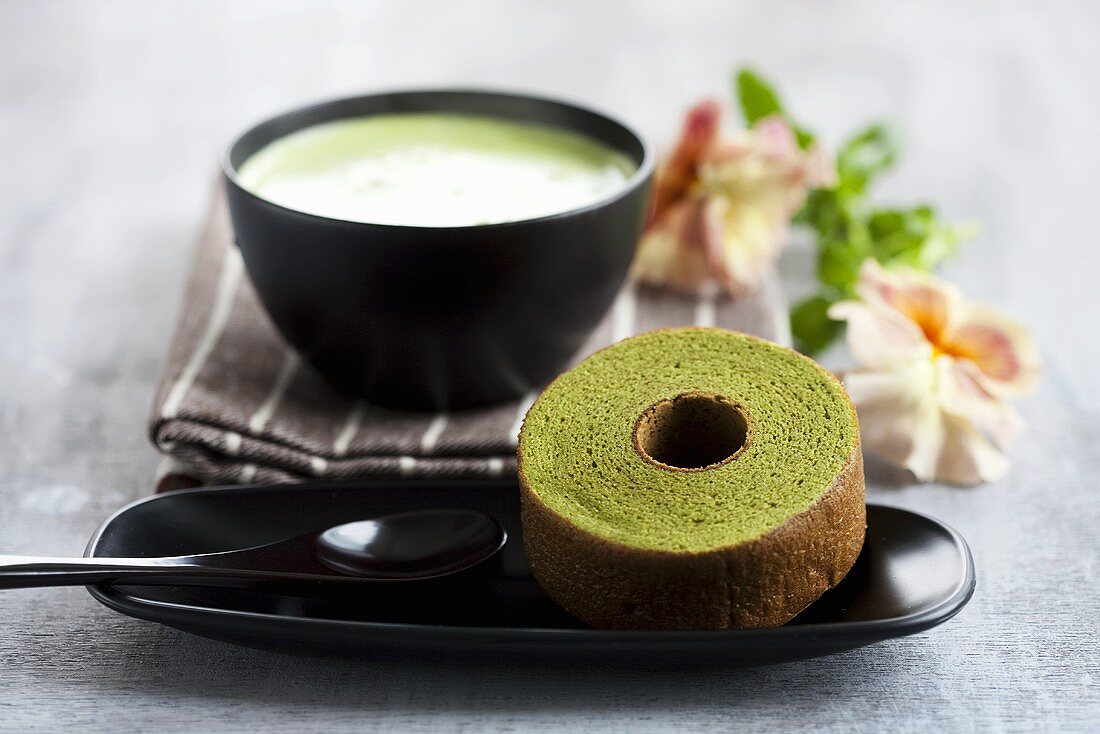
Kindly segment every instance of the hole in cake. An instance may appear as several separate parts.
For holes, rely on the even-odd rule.
[[[678,471],[697,471],[717,467],[734,459],[751,440],[751,424],[743,408],[729,398],[702,392],[688,392],[675,397],[657,402],[641,414],[635,423],[632,440],[635,449],[644,460],[661,468]]]

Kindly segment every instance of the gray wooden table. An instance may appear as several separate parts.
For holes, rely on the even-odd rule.
[[[980,575],[977,596],[953,622],[927,633],[822,660],[718,675],[546,671],[524,659],[504,667],[416,666],[395,659],[334,663],[238,649],[116,615],[94,603],[82,589],[13,591],[0,593],[0,730],[436,731],[449,730],[685,731],[814,729],[820,732],[978,730],[1094,731],[1100,716],[1100,486],[1100,365],[1097,226],[1099,15],[1096,4],[935,1],[909,4],[864,2],[391,2],[332,7],[291,3],[0,3],[0,550],[19,553],[78,554],[100,520],[120,505],[150,492],[156,458],[144,435],[145,414],[179,301],[181,280],[220,147],[239,128],[261,115],[316,98],[402,85],[479,84],[527,88],[588,100],[624,114],[660,141],[669,137],[685,104],[703,93],[725,93],[731,67],[749,60],[779,79],[798,114],[833,139],[873,117],[893,117],[908,134],[905,163],[881,194],[899,200],[930,196],[954,216],[981,218],[985,232],[948,271],[970,292],[1015,312],[1032,326],[1043,348],[1048,371],[1039,394],[1021,405],[1031,427],[1006,481],[974,489],[906,485],[896,473],[871,465],[871,499],[932,513],[957,527],[972,543]],[[807,258],[794,249],[783,262],[788,285],[805,287]]]

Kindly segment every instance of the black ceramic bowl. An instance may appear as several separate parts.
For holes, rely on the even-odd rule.
[[[566,365],[610,306],[628,271],[642,224],[653,167],[653,152],[641,136],[623,123],[577,105],[523,95],[453,90],[386,93],[337,100],[282,114],[251,128],[232,143],[223,162],[232,222],[248,272],[268,313],[286,340],[338,389],[385,406],[407,409],[456,409],[488,404],[519,396],[553,377]],[[331,120],[381,113],[425,111],[489,115],[583,132],[632,158],[638,168],[622,189],[595,204],[553,215],[507,223],[461,227],[423,227],[359,223],[306,214],[271,203],[246,191],[236,182],[237,167],[267,143],[306,126]]]

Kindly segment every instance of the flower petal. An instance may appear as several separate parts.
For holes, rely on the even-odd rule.
[[[1004,452],[1022,432],[1025,423],[1005,397],[1032,388],[1039,371],[1039,358],[1024,328],[988,308],[965,303],[957,289],[944,281],[913,271],[887,271],[870,258],[862,264],[857,290],[863,301],[836,303],[829,311],[830,317],[847,321],[849,349],[863,368],[847,376],[846,383],[858,411],[865,445],[888,460],[911,470],[918,479],[969,485],[1001,478],[1009,468]]]
[[[642,282],[688,292],[694,291],[711,279],[710,253],[704,242],[706,237],[702,202],[688,200],[676,203],[667,209],[660,219],[656,220],[643,234],[633,266],[633,275]]]
[[[782,247],[787,232],[786,219],[773,217],[764,209],[716,195],[707,201],[704,211],[704,232],[712,272],[732,293],[739,293],[757,284],[765,272],[775,261]]]
[[[810,180],[820,175],[820,160],[801,150],[790,124],[779,115],[759,120],[753,129],[719,137],[720,108],[715,102],[704,102],[689,111],[679,142],[668,159],[659,167],[650,219],[641,245],[634,273],[645,282],[691,291],[708,281],[720,283],[734,293],[753,287],[775,260],[786,239],[790,221],[805,200]]]
[[[760,119],[752,126],[752,131],[758,138],[758,146],[761,153],[774,159],[793,162],[800,158],[802,153],[798,145],[797,139],[792,127],[782,115],[774,114]]]
[[[952,484],[970,486],[998,480],[1004,477],[1010,467],[1009,459],[977,430],[972,423],[963,418],[943,413],[944,437],[934,472],[935,480]]]
[[[725,196],[736,201],[745,201],[769,211],[769,215],[788,223],[802,206],[809,190],[820,173],[817,169],[822,161],[800,150],[790,125],[782,117],[772,116],[759,121],[753,129],[726,136],[705,151],[699,163],[699,185],[708,193]]]
[[[894,309],[917,325],[931,344],[937,344],[960,305],[961,297],[957,289],[953,285],[932,276],[909,269],[885,270],[874,258],[867,258],[862,265],[857,290],[861,299],[870,304],[881,305]]]
[[[847,342],[851,353],[860,366],[870,368],[888,368],[894,365],[907,363],[915,359],[931,359],[933,349],[917,325],[893,309],[880,307],[857,301],[846,301],[832,305],[828,311],[828,316],[835,320],[848,321]]]
[[[908,365],[887,370],[859,370],[845,375],[844,384],[857,408],[864,447],[894,464],[909,469],[919,481],[939,481],[963,485],[970,485],[1002,478],[1010,463],[996,445],[983,435],[978,425],[967,417],[945,410],[937,395],[938,369],[931,361],[919,360]]]
[[[670,154],[657,170],[650,210],[649,222],[653,223],[665,215],[667,209],[688,195],[698,176],[697,169],[703,153],[717,140],[721,118],[721,106],[716,100],[704,100],[689,110],[685,118],[678,141]]]
[[[957,358],[967,360],[977,367],[975,376],[986,390],[999,396],[1014,396],[1032,392],[1036,386],[1042,369],[1038,352],[1026,328],[1017,322],[990,308],[977,304],[969,304],[942,337],[940,350]]]
[[[815,143],[806,151],[805,165],[806,179],[805,183],[810,188],[831,188],[836,185],[838,177],[834,158],[826,148]]]
[[[934,399],[934,374],[929,361],[915,361],[904,367],[887,370],[860,370],[844,374],[844,385],[857,409],[861,436],[864,446],[892,463],[910,469],[921,482],[934,478],[935,463],[942,441],[939,411]]]
[[[970,421],[1001,450],[1007,450],[1019,437],[1025,426],[1023,419],[1007,401],[992,394],[985,390],[979,378],[980,372],[972,362],[943,355],[936,360],[937,384],[940,405],[945,412]]]

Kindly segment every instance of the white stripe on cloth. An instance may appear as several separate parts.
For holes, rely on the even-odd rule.
[[[793,348],[793,336],[791,331],[790,318],[787,304],[781,287],[778,283],[778,274],[773,271],[765,276],[767,283],[765,289],[767,293],[766,311],[771,315],[773,338],[776,343]]]
[[[241,278],[243,263],[239,250],[235,247],[230,247],[227,251],[209,320],[196,348],[191,355],[177,379],[170,389],[161,412],[163,418],[170,419],[175,417],[186,394],[192,385],[225,327]]]
[[[226,452],[231,456],[236,456],[240,450],[242,442],[242,436],[238,433],[233,431],[229,431],[224,434],[224,443]]]
[[[612,342],[614,343],[633,335],[635,327],[636,298],[634,282],[630,280],[623,288],[613,307],[612,322]]]
[[[694,325],[702,327],[713,327],[716,323],[716,307],[717,289],[713,283],[709,283],[698,293],[694,316]]]
[[[447,426],[448,420],[447,414],[443,413],[438,413],[432,420],[423,434],[420,443],[420,449],[423,454],[430,454],[434,452],[437,443],[440,436]]]
[[[333,444],[333,454],[338,458],[345,456],[350,446],[350,444],[359,430],[364,414],[365,407],[362,401],[356,401],[351,410]]]
[[[250,432],[259,433],[266,426],[277,409],[288,387],[298,368],[300,360],[295,352],[289,351],[286,356],[275,383],[271,391],[264,401],[251,417],[248,424]]]

